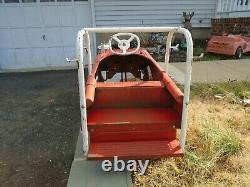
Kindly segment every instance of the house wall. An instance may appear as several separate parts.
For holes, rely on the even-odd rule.
[[[218,13],[216,17],[223,18],[231,18],[246,17],[250,17],[250,10],[246,10],[248,11],[240,11],[230,12],[226,12]]]
[[[250,35],[250,17],[245,17],[247,18],[228,18],[212,19],[212,34],[215,35],[222,35],[223,33],[232,34],[241,34]]]
[[[183,26],[183,20],[182,13],[185,11],[196,12],[192,20],[193,27],[198,28],[205,28],[211,26],[211,18],[215,17],[216,5],[216,0],[93,0],[95,9],[94,10],[95,25],[99,27],[108,26],[173,26]]]
[[[249,0],[218,0],[217,7],[216,19],[217,18],[233,18],[246,17],[250,17],[250,4]]]

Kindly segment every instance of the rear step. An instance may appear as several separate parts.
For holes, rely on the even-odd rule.
[[[141,141],[145,141],[152,140],[150,141],[161,140],[172,140],[176,138],[176,128],[178,128],[180,124],[181,119],[177,112],[170,108],[123,108],[109,109],[93,109],[88,112],[88,128],[90,135],[91,142],[114,142]]]
[[[118,156],[121,159],[127,160],[130,159],[155,159],[165,157],[174,157],[181,156],[184,154],[183,153],[180,146],[178,141],[176,140],[159,140],[155,141],[141,141],[119,142],[93,142],[90,144],[89,151],[87,157],[88,160],[93,160],[114,159],[114,156]]]
[[[106,109],[93,109],[88,112],[88,129],[97,129],[99,128],[103,131],[108,130],[115,128],[121,130],[133,130],[136,128],[142,130],[150,129],[150,130],[154,129],[171,128],[175,128],[180,127],[181,117],[174,109],[170,108],[114,108],[110,109],[104,108]]]

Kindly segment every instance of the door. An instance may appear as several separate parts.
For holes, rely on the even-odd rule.
[[[75,58],[75,42],[77,31],[84,27],[89,27],[91,24],[91,19],[89,2],[81,0],[11,0],[0,0],[0,69],[12,69],[35,68],[47,68],[65,66],[71,66],[65,62],[64,57]]]

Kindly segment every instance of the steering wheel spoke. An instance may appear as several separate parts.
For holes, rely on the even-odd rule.
[[[132,33],[118,33],[114,35],[113,35],[110,40],[109,43],[110,50],[115,54],[120,55],[129,55],[135,53],[139,50],[140,46],[140,40],[138,36]],[[130,44],[132,40],[133,40],[136,39],[137,43],[137,47],[135,49],[131,50],[128,52],[129,47],[130,49]],[[118,51],[113,49],[112,46],[112,41],[115,41],[118,45],[118,46],[121,51],[121,52]],[[125,36],[129,36],[129,39],[121,39],[118,37],[123,37]]]
[[[113,39],[119,44],[121,41],[117,36],[114,36]]]
[[[124,54],[126,54],[126,49],[123,49],[122,52]]]
[[[132,42],[130,41],[134,40],[135,37],[132,35],[131,36],[128,40],[128,42]]]

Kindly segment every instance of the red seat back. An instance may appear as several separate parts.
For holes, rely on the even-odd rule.
[[[100,108],[117,108],[130,107],[134,108],[141,107],[169,107],[173,106],[173,98],[160,81],[146,81],[142,82],[131,82],[101,83],[97,83],[96,85],[94,103],[93,107]]]

